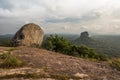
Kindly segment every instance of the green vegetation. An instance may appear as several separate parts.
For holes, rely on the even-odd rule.
[[[7,40],[3,41],[2,42],[0,45],[1,46],[10,47],[10,41],[5,41]]]
[[[81,45],[79,46],[84,45],[85,45],[95,50],[95,52],[100,53],[106,54],[112,58],[119,58],[120,56],[120,36],[118,35],[91,35],[90,37],[83,40],[84,39],[80,39],[80,35],[74,34],[57,34],[62,37],[63,37],[63,38],[68,40],[69,41],[70,41],[76,45]],[[44,41],[45,39],[46,41],[46,38],[50,35],[45,35]]]
[[[120,71],[120,58],[116,59],[114,59],[111,61],[110,62],[111,67],[112,67]]]
[[[0,46],[2,46],[9,47],[10,45],[10,41],[12,37],[12,35],[3,35],[1,36],[0,34]]]
[[[62,53],[68,55],[80,57],[85,58],[90,58],[102,61],[104,61],[108,60],[108,56],[104,54],[99,54],[97,53],[92,49],[82,45],[80,46],[75,45],[70,42],[62,37],[57,36],[59,35],[52,36],[54,35],[49,35],[51,36],[47,37],[43,44],[43,46],[45,49],[53,51]]]
[[[74,39],[72,42],[77,45],[81,45],[82,44],[94,49],[95,51],[99,53],[103,53],[108,55],[112,58],[117,57],[115,58],[119,58],[120,56],[120,52],[119,54],[120,50],[119,47],[120,49],[120,40],[119,42],[120,36],[117,36],[113,35],[115,36],[110,35],[112,36],[108,35],[97,35],[95,36],[94,36],[82,38],[78,36],[78,38]]]
[[[104,54],[96,54],[95,58],[101,61],[105,61],[109,60],[109,59],[108,55]]]
[[[46,37],[48,38],[44,41],[43,46],[45,49],[51,50],[57,52],[59,52],[67,54],[68,53],[70,48],[72,45],[69,41],[66,40],[62,37],[56,36],[58,35],[54,36],[51,35],[50,37]]]
[[[12,68],[21,67],[25,65],[25,62],[24,62],[16,57],[17,56],[10,55],[10,53],[4,53],[0,55],[0,68]]]

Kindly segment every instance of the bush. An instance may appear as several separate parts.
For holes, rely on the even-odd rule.
[[[43,46],[45,49],[50,50],[57,52],[60,52],[66,54],[69,52],[71,45],[71,43],[63,38],[64,37],[59,37],[58,35],[52,36],[52,35],[48,37],[47,38],[44,43]]]
[[[80,55],[81,56],[85,58],[94,58],[94,57],[96,54],[94,50],[89,48],[85,46],[80,46],[78,49],[78,51]]]
[[[113,59],[110,63],[111,67],[112,67],[120,71],[120,59]]]
[[[2,63],[0,65],[1,68],[12,68],[21,67],[25,65],[25,62],[22,61],[15,56],[11,55],[8,53],[2,53],[4,54],[0,55],[1,60],[2,58]]]
[[[105,54],[96,54],[95,58],[100,61],[108,61],[109,59],[109,57]]]

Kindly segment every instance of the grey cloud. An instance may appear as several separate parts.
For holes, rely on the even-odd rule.
[[[82,15],[84,16],[79,17],[75,18],[77,17],[69,17],[61,19],[59,18],[49,18],[45,20],[45,22],[54,23],[60,23],[67,22],[76,23],[80,22],[78,23],[85,21],[89,21],[94,20],[100,17],[95,14],[97,13],[91,13],[87,12],[89,13]]]
[[[11,4],[10,0],[0,0],[0,8],[5,9],[12,9],[13,7],[12,2]]]
[[[76,22],[80,21],[80,18],[67,18],[61,19],[49,18],[50,19],[46,19],[45,22],[54,23],[58,23],[61,22],[59,23],[64,22]]]
[[[88,12],[81,17],[81,20],[87,21],[92,20],[98,19],[99,17],[100,16],[96,15],[97,14],[92,11],[91,11],[89,12]]]

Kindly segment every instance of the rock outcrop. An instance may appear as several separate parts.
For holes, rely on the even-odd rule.
[[[37,47],[41,46],[43,40],[44,34],[43,30],[37,25],[33,23],[29,23],[29,24],[24,25],[21,29],[17,31],[17,32],[14,36],[11,41],[11,45],[15,47],[18,46],[24,46]]]
[[[80,37],[75,40],[74,41],[73,43],[78,45],[79,44],[86,45],[90,47],[89,45],[93,45],[95,43],[94,39],[93,39],[90,37],[88,32],[86,31],[80,33]]]
[[[0,80],[120,80],[120,71],[117,70],[112,68],[108,63],[109,62],[96,61],[92,61],[76,57],[64,55],[59,53],[54,52],[42,49],[39,49],[22,46],[22,47],[17,48],[5,47],[0,47],[0,52],[2,53],[5,51],[9,51],[9,52],[11,56],[15,56],[19,59],[25,61],[26,65],[22,67],[6,69],[0,68]],[[1,64],[3,62],[2,58],[1,60]],[[51,78],[52,79],[47,79],[47,78]],[[10,50],[13,49],[15,50]]]
[[[86,30],[85,32],[81,32],[80,38],[88,38],[89,36],[89,34]]]

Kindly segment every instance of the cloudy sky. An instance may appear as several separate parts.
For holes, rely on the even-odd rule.
[[[28,23],[35,23],[40,25],[46,33],[67,33],[78,34],[83,31],[89,31],[90,33],[105,34],[120,34],[120,0],[0,0],[0,34],[13,34],[25,24]]]

